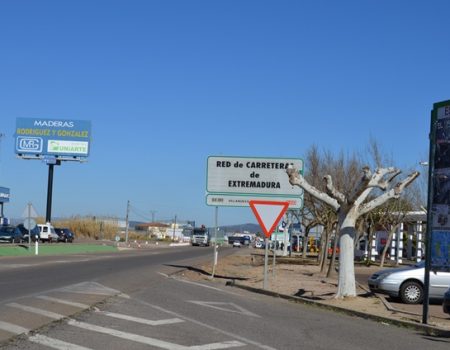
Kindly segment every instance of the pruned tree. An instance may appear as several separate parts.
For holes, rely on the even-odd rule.
[[[401,181],[394,183],[394,179],[402,172],[394,167],[378,168],[373,174],[368,166],[364,166],[355,185],[351,189],[344,186],[340,187],[336,186],[331,175],[324,175],[325,192],[310,184],[295,168],[288,168],[287,173],[291,184],[300,187],[317,199],[328,205],[336,212],[338,219],[339,245],[340,245],[338,291],[336,297],[340,298],[356,296],[356,286],[354,268],[354,242],[356,235],[356,225],[358,218],[380,206],[389,200],[399,198],[404,189],[416,179],[419,173],[414,171]],[[350,174],[346,173],[341,179],[349,180]],[[373,198],[369,197],[373,191],[378,193]]]

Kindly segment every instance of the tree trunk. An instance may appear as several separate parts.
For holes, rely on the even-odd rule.
[[[331,277],[331,275],[333,272],[335,266],[337,245],[339,238],[338,236],[335,232],[335,235],[333,239],[333,244],[332,253],[327,273],[327,278]],[[328,248],[326,253],[327,255],[328,257]]]
[[[356,234],[355,221],[345,216],[345,218],[340,226],[339,238],[340,246],[339,269],[338,290],[335,298],[356,297],[356,285],[354,269],[354,241]],[[347,214],[347,216],[351,216],[351,214]]]

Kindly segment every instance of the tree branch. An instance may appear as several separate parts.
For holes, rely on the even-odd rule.
[[[315,198],[322,201],[330,206],[336,211],[340,208],[340,206],[336,199],[331,197],[325,193],[320,191],[313,186],[308,183],[295,167],[293,167],[286,170],[289,177],[289,181],[291,185],[295,185],[300,187],[310,194]]]
[[[338,203],[342,204],[345,203],[346,199],[344,195],[334,187],[332,179],[330,175],[323,176],[326,183],[327,194],[329,195],[338,201]]]
[[[367,203],[361,206],[359,210],[359,215],[363,215],[369,212],[379,206],[383,204],[390,199],[398,198],[405,188],[411,184],[420,174],[418,171],[412,173],[406,178],[402,181],[398,183],[392,188],[387,192]]]

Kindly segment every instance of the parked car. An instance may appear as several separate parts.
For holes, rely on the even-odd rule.
[[[425,260],[410,267],[394,268],[380,271],[373,274],[368,280],[368,284],[371,291],[388,295],[395,298],[399,297],[405,304],[418,304],[422,303],[424,296],[424,288]],[[429,299],[443,300],[445,292],[450,284],[450,272],[431,271],[430,276]]]
[[[450,286],[449,288],[445,293],[444,295],[443,308],[444,313],[450,314]]]
[[[72,243],[74,239],[74,234],[70,229],[66,228],[55,228],[56,234],[59,236],[58,241],[63,242],[68,242]]]
[[[23,224],[20,224],[16,227],[21,231],[22,237],[22,241],[24,242],[28,242],[29,240],[28,236],[29,232],[29,230],[25,228]],[[36,236],[39,241],[40,233],[40,231],[38,226],[37,225],[31,230],[30,231],[31,235],[31,239],[34,243],[36,240]]]
[[[233,248],[236,247],[240,248],[241,246],[241,242],[237,240],[233,241]]]
[[[40,239],[43,241],[53,242],[54,241],[58,241],[59,237],[56,232],[54,228],[50,223],[45,223],[47,224],[38,224],[38,225],[40,232]]]
[[[19,243],[21,243],[23,238],[21,232],[17,227],[8,225],[2,225],[4,226],[0,226],[0,242]]]

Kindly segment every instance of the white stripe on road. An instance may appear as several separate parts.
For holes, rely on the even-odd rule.
[[[47,337],[43,335],[35,335],[28,338],[32,342],[52,348],[60,350],[62,349],[67,350],[92,350],[92,349],[74,344],[65,342],[63,341],[52,338]]]
[[[13,324],[1,321],[0,322],[0,329],[10,333],[17,334],[29,333],[27,332],[31,331],[27,329]]]
[[[184,320],[178,318],[166,319],[155,321],[137,317],[121,314],[104,311],[98,311],[98,313],[110,317],[125,320],[143,324],[148,325],[154,326],[170,324],[184,322]]]
[[[29,306],[19,304],[15,303],[10,303],[5,305],[7,305],[7,306],[23,310],[32,313],[41,315],[49,318],[56,319],[61,319],[67,317],[67,316],[60,314],[55,313],[41,309]]]
[[[79,328],[100,333],[109,335],[128,340],[164,349],[175,350],[183,350],[194,349],[198,350],[215,349],[224,349],[232,347],[242,346],[247,345],[237,341],[233,341],[218,343],[207,344],[199,346],[194,346],[190,347],[172,343],[153,338],[143,336],[131,333],[123,332],[118,330],[107,328],[73,320],[69,320],[68,324]]]
[[[221,349],[225,349],[233,347],[240,347],[245,345],[247,345],[238,341],[224,341],[226,342],[217,343],[205,344],[207,345],[194,346],[188,347],[188,349],[193,350],[208,350]]]
[[[84,309],[90,308],[90,305],[79,303],[61,299],[56,298],[43,295],[39,295],[41,296],[37,296],[37,298],[48,301],[50,301],[58,303],[76,307]]]

